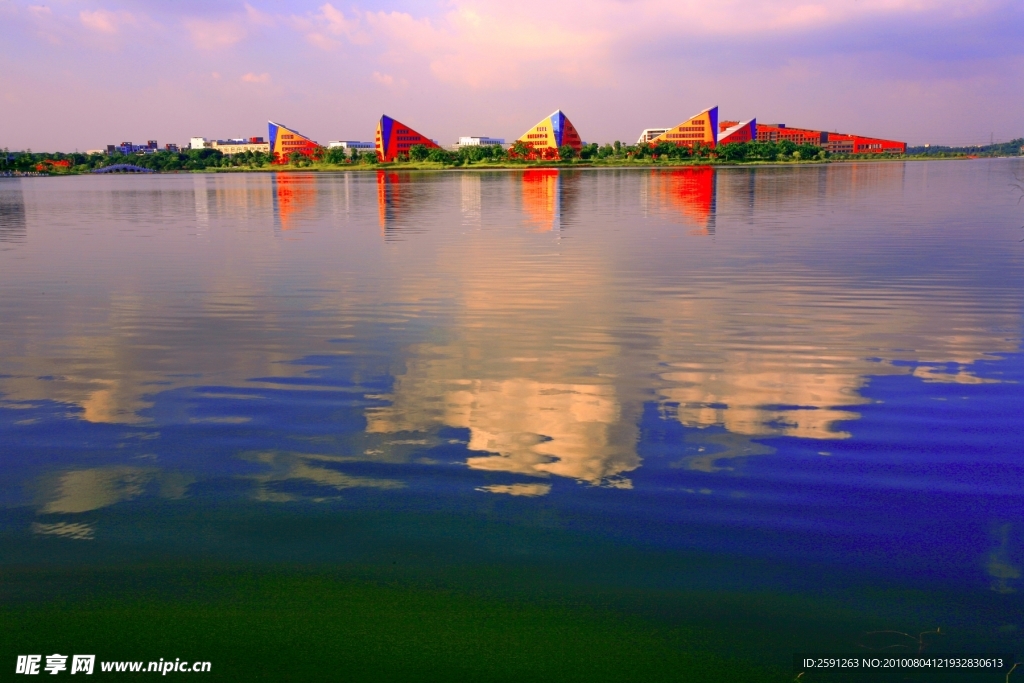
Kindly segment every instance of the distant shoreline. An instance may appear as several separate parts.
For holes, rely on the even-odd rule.
[[[620,159],[609,161],[545,161],[512,163],[506,162],[491,163],[483,162],[457,165],[434,162],[391,162],[371,164],[330,164],[320,163],[308,165],[278,164],[255,167],[211,167],[203,169],[159,171],[153,169],[143,175],[270,173],[326,173],[349,172],[368,173],[384,171],[394,172],[405,171],[428,172],[459,171],[572,170],[627,169],[680,169],[702,167],[729,168],[806,166],[859,163],[884,163],[918,161],[948,161],[980,159],[1018,158],[1014,157],[993,157],[909,155],[897,157],[834,159],[728,161],[703,159],[699,160],[639,161]],[[81,176],[94,174],[92,170],[72,170],[61,172],[0,172],[0,178]],[[136,175],[127,171],[115,175]]]
[[[279,165],[256,168],[237,167],[229,168],[211,168],[193,171],[175,171],[170,173],[209,173],[310,172],[314,173],[348,171],[357,172],[392,171],[544,170],[655,169],[710,167],[803,166],[854,163],[877,163],[915,161],[934,161],[970,160],[967,156],[949,157],[919,156],[843,159],[775,161],[745,161],[739,162],[708,160],[653,162],[636,162],[620,160],[609,163],[601,162],[560,162],[556,161],[517,163],[476,163],[457,166],[432,162],[400,162],[380,163],[372,165],[340,164],[335,165],[321,164],[307,166]]]

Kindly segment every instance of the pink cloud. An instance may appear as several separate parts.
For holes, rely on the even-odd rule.
[[[237,20],[224,20],[214,21],[202,19],[186,19],[184,24],[194,45],[201,50],[214,50],[229,47],[244,39],[248,34],[247,26],[242,22]]]
[[[271,81],[271,77],[269,73],[256,74],[251,72],[242,76],[241,80],[246,83],[261,84],[269,83]]]
[[[139,23],[135,16],[127,12],[113,12],[102,9],[92,11],[83,10],[79,14],[79,18],[82,25],[91,30],[106,34],[118,34],[122,26],[137,26]]]

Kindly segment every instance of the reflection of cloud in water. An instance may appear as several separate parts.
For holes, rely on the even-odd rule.
[[[762,437],[844,438],[838,422],[853,419],[871,375],[912,374],[926,381],[977,383],[968,365],[991,354],[1018,350],[1019,309],[984,282],[915,263],[918,272],[870,271],[889,222],[918,230],[928,215],[869,214],[871,207],[851,202],[903,192],[903,164],[811,168],[763,169],[689,178],[645,173],[620,172],[541,175],[531,184],[520,174],[467,175],[454,182],[384,173],[342,186],[327,176],[294,183],[298,193],[282,194],[292,179],[264,175],[181,178],[184,214],[175,214],[174,191],[154,190],[134,203],[90,208],[94,216],[112,221],[136,214],[141,238],[158,239],[170,220],[209,218],[211,241],[222,240],[224,260],[201,261],[207,251],[132,252],[134,241],[75,230],[81,220],[58,216],[49,232],[52,246],[25,270],[37,283],[70,276],[82,294],[8,304],[18,318],[0,336],[3,393],[8,405],[48,399],[79,407],[84,420],[109,423],[141,421],[154,393],[195,385],[240,386],[250,378],[295,377],[309,369],[289,361],[332,351],[325,340],[344,335],[359,359],[381,354],[381,339],[354,324],[388,319],[396,339],[412,340],[389,358],[395,377],[390,407],[368,411],[369,432],[411,432],[413,444],[375,443],[369,458],[386,460],[448,426],[470,430],[471,467],[611,485],[641,464],[634,448],[643,402],[658,400],[690,427],[720,426],[747,439],[684,465],[711,469],[729,453],[751,454],[751,439]],[[316,248],[281,253],[282,240],[259,242],[258,217],[272,224],[273,208],[318,218],[316,192],[348,202],[350,188],[357,207],[377,209],[390,234],[415,235],[415,245],[390,244],[383,257],[357,237],[364,227],[376,245],[376,226],[351,223],[345,231],[318,231]],[[562,241],[553,255],[549,239],[502,227],[536,215],[548,226],[556,208],[565,217],[586,217],[587,232]],[[109,269],[108,280],[86,277],[58,259],[68,251],[120,263],[143,257],[143,271]],[[274,476],[327,477],[326,487],[364,485],[308,458],[292,466],[275,459]],[[849,239],[851,263],[815,260],[837,253],[818,234],[825,224],[814,212],[826,205],[836,209],[835,239]],[[677,235],[678,216],[698,223],[717,210],[719,242],[664,240]],[[60,494],[55,505],[74,508],[132,497],[131,476],[102,487],[91,504]],[[655,217],[625,230],[637,216],[642,177]],[[841,236],[865,215],[857,241]],[[756,243],[728,244],[729,228]],[[3,283],[20,287],[10,269]],[[926,363],[956,364],[949,372]],[[162,177],[163,189],[180,181]],[[98,203],[113,193],[95,191]]]
[[[404,488],[405,484],[397,480],[350,476],[328,466],[342,462],[352,462],[353,458],[275,451],[243,454],[244,459],[265,466],[268,471],[245,477],[256,484],[253,495],[255,499],[270,502],[286,502],[298,500],[325,500],[336,496],[304,495],[291,491],[280,491],[281,485],[288,483],[310,484],[339,491],[357,487],[388,489]]]
[[[551,484],[512,484],[510,485],[490,485],[476,488],[479,491],[504,494],[515,496],[536,497],[546,495],[551,491]]]
[[[856,413],[832,407],[864,403],[857,393],[863,382],[862,378],[841,374],[828,374],[798,371],[794,368],[781,367],[769,372],[764,366],[777,364],[777,358],[738,358],[729,362],[721,369],[665,372],[660,376],[670,385],[662,392],[668,402],[677,403],[676,416],[685,425],[693,427],[720,425],[733,433],[751,436],[783,435],[802,438],[831,439],[848,437],[850,433],[836,430],[833,426],[835,422],[856,419]]]
[[[948,372],[944,368],[933,366],[922,365],[914,368],[912,375],[926,382],[937,383],[972,384],[986,384],[999,383],[999,380],[988,378],[983,378],[973,375],[966,369],[962,367],[958,367],[955,372]]]
[[[368,410],[367,432],[378,433],[428,431],[441,426],[465,428],[470,431],[469,450],[495,454],[467,458],[467,464],[474,469],[509,472],[542,477],[557,475],[591,483],[628,486],[628,481],[616,479],[621,473],[635,469],[641,463],[626,436],[632,434],[630,427],[622,428],[623,420],[613,386],[605,385],[563,384],[526,379],[445,381],[428,370],[431,364],[412,364],[411,372],[397,378],[393,405]],[[413,374],[426,369],[430,376]]]
[[[688,439],[688,443],[695,445],[704,444],[697,455],[685,457],[675,462],[671,463],[671,467],[678,467],[707,473],[734,469],[729,466],[722,465],[721,461],[761,455],[768,455],[775,452],[774,448],[752,441],[748,435],[725,432],[709,434],[702,433]]]
[[[184,496],[193,480],[191,476],[173,472],[163,472],[154,468],[145,468],[126,466],[72,470],[46,476],[40,483],[42,503],[39,510],[41,514],[65,513],[69,514],[86,512],[136,498],[145,493],[151,484],[158,487],[159,495],[166,498],[179,498]]]
[[[49,535],[76,540],[94,540],[95,530],[93,525],[85,523],[69,523],[65,522],[47,523],[33,522],[30,527],[32,533],[40,535]]]

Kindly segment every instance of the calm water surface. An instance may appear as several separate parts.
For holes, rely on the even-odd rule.
[[[620,606],[674,620],[691,619],[640,595],[645,590],[784,596],[806,601],[763,646],[775,653],[861,646],[866,629],[947,630],[938,647],[1021,650],[1024,525],[1023,207],[1010,184],[1024,165],[1014,160],[851,164],[796,168],[415,173],[195,175],[0,179],[0,562],[10,566],[84,566],[106,562],[203,560],[296,566],[345,564],[372,575],[393,568],[440,583],[489,582],[492,589],[538,595],[596,590]],[[463,579],[468,567],[506,567],[509,578]]]

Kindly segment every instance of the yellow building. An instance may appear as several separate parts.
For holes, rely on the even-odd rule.
[[[699,144],[703,144],[711,148],[716,148],[718,139],[718,106],[704,110],[704,111],[653,138],[650,143],[655,145],[662,142],[669,142],[680,146],[685,145],[691,147]]]
[[[527,158],[559,159],[559,148],[565,145],[572,147],[578,154],[582,148],[582,141],[574,126],[560,110],[556,110],[553,114],[545,118],[521,136],[515,141],[525,143],[533,149]]]

